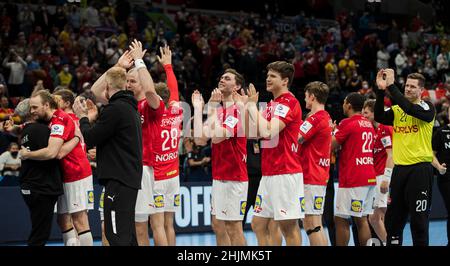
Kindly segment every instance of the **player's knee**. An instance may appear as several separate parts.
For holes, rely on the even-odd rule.
[[[267,229],[265,225],[263,223],[259,222],[254,219],[253,219],[251,223],[251,227],[253,231],[253,232],[258,233],[263,232]]]
[[[292,221],[287,220],[280,223],[280,228],[283,234],[284,235],[288,235],[295,231],[298,227],[297,221],[295,220],[290,220]]]

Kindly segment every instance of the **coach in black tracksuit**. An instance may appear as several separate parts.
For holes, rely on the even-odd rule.
[[[433,150],[435,153],[437,158],[440,163],[445,163],[448,168],[450,165],[450,125],[446,125],[436,130],[437,131],[433,134],[432,145]],[[438,187],[444,202],[447,212],[447,243],[450,239],[450,219],[449,215],[450,211],[450,172],[448,171],[443,175],[438,175],[437,181]]]
[[[44,161],[26,160],[22,161],[19,177],[20,188],[22,196],[30,212],[31,224],[32,228],[27,242],[29,246],[44,246],[48,240],[51,232],[54,206],[59,196],[63,194],[62,174],[60,168],[59,160],[53,159]],[[47,124],[43,124],[34,122],[27,122],[23,128],[20,140],[21,145],[32,151],[47,147],[50,130]],[[30,117],[29,112],[29,100],[27,99],[19,103],[15,111],[23,120],[28,121]]]
[[[75,99],[74,110],[80,118],[80,128],[87,146],[97,146],[97,171],[99,179],[99,183],[105,186],[104,203],[104,211],[105,233],[107,239],[111,245],[137,245],[134,217],[137,194],[141,186],[142,170],[142,141],[141,120],[137,108],[137,103],[132,92],[125,90],[126,78],[124,69],[114,67],[106,72],[106,97],[109,102],[100,113],[96,123],[91,126],[89,120],[95,119],[89,115],[85,106],[80,98]]]

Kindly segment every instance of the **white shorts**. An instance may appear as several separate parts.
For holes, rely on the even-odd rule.
[[[99,206],[98,211],[99,209],[100,217],[101,221],[104,221],[104,201],[105,187],[103,187],[100,198],[99,202]]]
[[[289,174],[269,176],[262,176],[257,194],[257,197],[255,201],[254,212],[255,216],[266,218],[272,218],[275,220],[287,220],[304,218],[305,214],[301,207],[301,202],[304,198],[303,173],[298,173],[296,174]]]
[[[233,181],[229,181],[213,180],[212,184],[211,203],[211,214],[215,216],[217,220],[234,221],[242,221],[244,217],[247,201],[248,186],[248,182]]]
[[[135,222],[147,222],[149,219],[149,215],[154,213],[153,209],[150,207],[154,205],[152,190],[154,182],[154,174],[153,167],[143,166],[143,171],[141,184],[141,188],[138,192],[137,197],[135,211]]]
[[[152,213],[171,212],[176,212],[180,205],[180,187],[179,176],[177,176],[172,178],[164,180],[156,181],[154,183],[152,192],[154,205],[150,206]]]
[[[63,183],[64,195],[59,196],[57,204],[57,213],[62,214],[69,213],[69,214],[78,212],[86,210],[94,210],[94,198],[93,179],[91,174],[90,176],[74,182]]]
[[[326,186],[316,185],[311,185],[305,184],[304,187],[304,197],[302,201],[301,200],[301,205],[302,211],[304,211],[306,215],[322,215],[323,213],[323,208],[325,200],[326,188]]]
[[[361,217],[366,216],[373,213],[373,202],[375,190],[375,186],[362,186],[364,187],[342,188],[338,188],[337,192],[336,201],[335,216],[337,216],[346,219],[350,218],[350,216],[357,217]]]
[[[374,203],[373,204],[374,208],[387,208],[387,201],[389,192],[385,193],[386,194],[381,193],[380,189],[383,177],[383,175],[381,175],[376,177],[376,185],[375,192]]]

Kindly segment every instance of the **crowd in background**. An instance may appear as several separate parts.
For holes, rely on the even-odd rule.
[[[270,101],[270,96],[265,90],[265,65],[279,59],[292,62],[295,67],[295,79],[290,89],[300,101],[304,110],[304,84],[317,79],[325,82],[331,87],[327,107],[333,119],[338,121],[342,119],[342,101],[349,92],[358,92],[374,99],[375,74],[379,68],[395,68],[401,86],[409,72],[420,72],[427,78],[426,89],[422,97],[427,97],[436,104],[439,126],[448,123],[445,113],[449,106],[450,92],[450,39],[447,28],[439,21],[429,25],[418,15],[403,21],[378,17],[376,13],[369,9],[360,13],[343,11],[333,17],[333,23],[325,25],[322,19],[301,11],[295,17],[287,19],[272,11],[271,6],[267,5],[258,13],[240,13],[236,15],[226,16],[212,12],[199,14],[182,5],[174,15],[174,21],[156,15],[163,12],[148,2],[143,6],[134,6],[123,0],[110,1],[90,1],[87,7],[83,8],[78,4],[64,4],[60,5],[0,3],[0,121],[13,117],[16,123],[20,123],[20,119],[14,116],[14,108],[21,98],[28,97],[34,89],[47,89],[52,92],[61,88],[68,88],[77,94],[89,92],[90,87],[97,78],[115,63],[134,38],[141,40],[148,52],[144,60],[155,82],[165,80],[164,70],[157,60],[159,47],[169,44],[173,55],[173,67],[178,81],[181,99],[189,99],[194,90],[199,90],[206,96],[217,86],[217,79],[224,69],[231,67],[244,75],[246,84],[252,82],[261,93],[261,101]],[[210,148],[207,142],[184,138],[180,153],[182,181],[207,181],[211,179]],[[0,130],[0,153],[9,154],[14,159],[16,138]],[[2,159],[0,167],[11,172],[10,165]],[[201,166],[190,167],[192,161],[202,161]],[[288,21],[289,27],[280,27],[280,21]],[[1,154],[0,158],[10,157]]]

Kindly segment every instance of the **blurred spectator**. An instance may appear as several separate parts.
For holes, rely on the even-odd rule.
[[[339,71],[345,75],[347,79],[348,78],[351,78],[352,74],[353,71],[356,70],[356,64],[354,60],[350,58],[350,51],[348,50],[346,50],[344,54],[344,56],[338,63]]]
[[[18,155],[19,150],[19,146],[16,142],[12,142],[9,146],[8,150],[4,152],[0,155],[0,169],[2,176],[12,176],[17,177],[19,176],[19,172],[21,165],[21,161]]]
[[[18,116],[14,116],[14,111],[11,107],[10,109],[10,105],[8,97],[4,96],[3,95],[0,99],[0,121],[4,121],[9,119],[12,117],[15,123],[19,123],[20,122],[20,118]]]
[[[20,30],[24,32],[26,36],[29,36],[32,30],[33,25],[35,20],[34,14],[30,4],[26,4],[19,13],[18,17],[18,21],[20,24]]]
[[[377,53],[377,69],[384,69],[389,67],[389,63],[390,55],[387,50],[385,46],[382,44],[381,44]]]
[[[25,90],[27,90],[23,86],[25,71],[27,67],[27,63],[18,55],[14,49],[11,49],[8,54],[3,61],[3,67],[10,69],[10,73],[8,81],[9,96],[22,96],[26,95]]]
[[[88,59],[86,58],[85,57],[82,61],[80,66],[76,69],[76,73],[78,80],[77,92],[82,92],[82,85],[86,83],[93,83],[94,68],[89,66],[88,63]]]
[[[209,154],[209,156],[205,153],[206,143],[201,143],[205,146],[196,144],[194,140],[185,137],[184,142],[184,146],[187,152],[186,164],[184,170],[187,180],[184,181],[193,182],[210,181],[210,174],[209,176],[210,168],[210,164],[211,158]]]
[[[99,17],[99,13],[98,11],[93,5],[91,1],[88,1],[88,7],[85,9],[83,14],[82,15],[82,19],[86,19],[87,23],[87,26],[95,28],[95,27],[99,27],[101,26]]]
[[[57,86],[62,86],[68,88],[72,88],[72,84],[73,78],[72,74],[69,71],[69,65],[67,64],[65,64],[57,76]]]
[[[408,58],[405,53],[405,49],[402,49],[400,53],[395,57],[396,73],[398,75],[402,75],[402,73],[404,70],[408,65]]]

